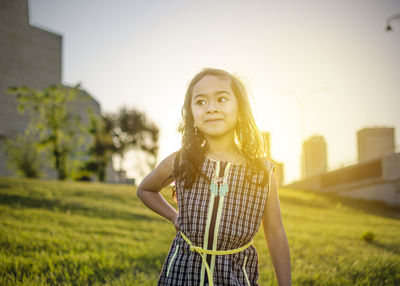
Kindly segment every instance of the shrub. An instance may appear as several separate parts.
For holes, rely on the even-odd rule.
[[[40,149],[37,145],[35,141],[37,138],[29,132],[25,132],[25,134],[19,134],[13,138],[5,140],[5,148],[7,155],[10,160],[8,162],[9,168],[16,168],[18,174],[24,177],[31,178],[37,178],[41,176],[41,172],[40,170],[43,165],[43,157]]]
[[[362,234],[362,238],[364,241],[371,242],[375,239],[375,234],[370,231],[365,231],[363,235]]]

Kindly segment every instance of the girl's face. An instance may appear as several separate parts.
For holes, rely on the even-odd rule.
[[[230,79],[210,75],[206,75],[193,87],[191,107],[194,120],[194,125],[203,133],[205,137],[217,137],[231,134],[233,136],[239,116],[238,102],[231,88]]]

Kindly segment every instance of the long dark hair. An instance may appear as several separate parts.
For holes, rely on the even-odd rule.
[[[190,82],[186,92],[184,104],[182,108],[182,124],[180,128],[182,135],[182,146],[175,160],[174,167],[174,178],[182,177],[185,181],[185,188],[192,187],[197,175],[202,175],[200,167],[205,159],[206,151],[205,152],[206,143],[203,135],[200,130],[195,131],[194,126],[194,120],[191,108],[193,88],[205,75],[210,75],[230,80],[231,88],[238,102],[239,112],[239,117],[235,132],[235,139],[237,146],[245,158],[248,166],[252,166],[256,170],[264,170],[265,175],[267,171],[264,159],[267,155],[261,134],[256,125],[251,109],[247,93],[243,83],[235,76],[221,69],[210,68],[206,68],[196,74]],[[266,180],[262,183],[265,184]]]

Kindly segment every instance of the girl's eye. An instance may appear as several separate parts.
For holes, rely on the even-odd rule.
[[[197,105],[204,105],[205,104],[205,100],[198,100],[194,103]]]
[[[219,97],[218,100],[218,102],[226,102],[228,99],[225,97]]]

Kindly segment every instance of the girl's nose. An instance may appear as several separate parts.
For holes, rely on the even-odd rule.
[[[213,112],[218,111],[217,104],[216,102],[212,101],[210,101],[207,107],[207,112]]]

